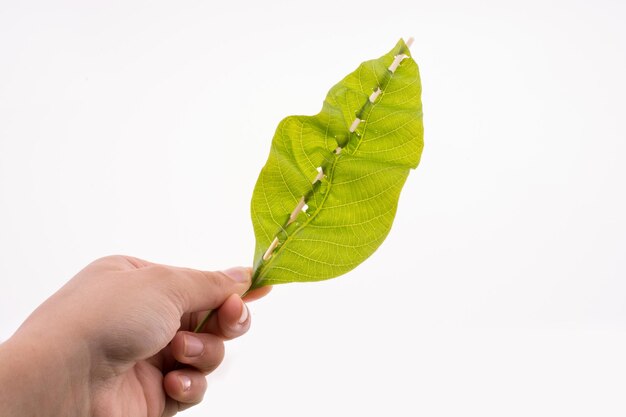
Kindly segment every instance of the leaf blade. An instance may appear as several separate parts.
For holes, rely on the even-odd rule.
[[[394,49],[376,60],[366,61],[329,91],[320,113],[314,116],[290,116],[281,121],[276,131],[268,160],[260,174],[253,194],[251,209],[256,239],[254,287],[288,282],[321,280],[335,277],[351,270],[372,254],[387,236],[394,219],[400,192],[410,170],[418,165],[423,145],[423,134],[420,79],[417,64],[410,58],[407,46],[400,40]],[[309,211],[292,216],[293,209],[304,196]],[[395,72],[388,70],[396,56],[407,55]],[[267,249],[276,237],[280,244],[268,255]],[[312,183],[321,167],[326,176],[320,181]],[[370,96],[378,89],[382,90],[374,102],[370,102]],[[340,154],[334,151],[342,147]]]

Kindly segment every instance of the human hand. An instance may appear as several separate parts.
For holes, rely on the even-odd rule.
[[[149,417],[170,416],[201,401],[206,389],[205,376],[218,366],[224,355],[223,341],[243,335],[251,325],[248,310],[241,298],[250,286],[250,269],[235,268],[222,272],[206,272],[160,265],[125,256],[110,256],[96,261],[86,267],[35,311],[9,340],[0,346],[0,409],[12,416]],[[218,309],[198,334],[192,333],[195,327],[211,309]],[[269,293],[269,288],[262,288],[251,292],[244,297],[247,302]]]

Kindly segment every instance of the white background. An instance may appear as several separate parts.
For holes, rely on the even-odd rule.
[[[315,114],[327,90],[362,61],[382,55],[401,37],[415,36],[413,55],[422,70],[425,144],[421,166],[408,178],[392,233],[377,253],[351,274],[325,283],[285,285],[251,306],[254,323],[248,336],[228,343],[225,364],[212,375],[205,402],[184,416],[298,415],[505,416],[622,416],[626,414],[626,127],[626,5],[620,1],[429,2],[411,1],[376,2],[322,1],[309,2],[110,1],[0,2],[0,339],[7,339],[29,313],[93,258],[120,252],[164,263],[208,269],[251,264],[254,243],[248,202],[278,121],[289,114]]]

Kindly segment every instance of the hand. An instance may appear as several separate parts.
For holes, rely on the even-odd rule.
[[[0,408],[2,415],[37,416],[150,417],[170,416],[201,401],[206,389],[205,376],[218,366],[224,355],[223,341],[243,335],[251,325],[247,307],[241,298],[250,286],[250,268],[235,268],[221,272],[204,272],[155,264],[125,256],[112,256],[100,259],[87,266],[32,314],[11,339],[0,346]],[[195,327],[211,309],[217,309],[198,335],[192,332]],[[246,302],[265,295],[270,288],[262,288],[245,295]]]

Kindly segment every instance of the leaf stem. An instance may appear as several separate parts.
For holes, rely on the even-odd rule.
[[[212,316],[216,310],[209,310],[205,316],[194,329],[194,333],[199,333],[200,331],[205,325]]]

